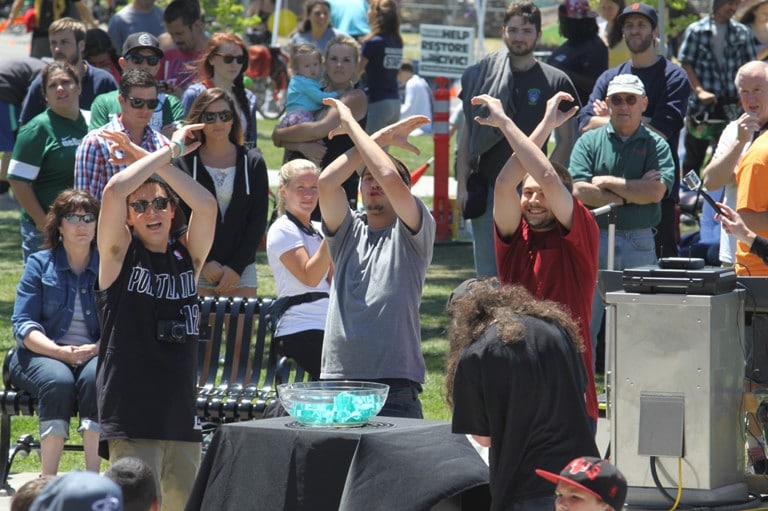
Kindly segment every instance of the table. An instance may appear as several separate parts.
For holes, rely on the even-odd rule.
[[[344,511],[377,510],[417,511],[430,510],[440,503],[441,509],[488,509],[488,468],[464,435],[452,434],[447,422],[375,416],[366,427],[342,429],[301,427],[290,417],[267,419],[223,425],[216,432],[201,467],[186,510],[255,510],[340,510]]]

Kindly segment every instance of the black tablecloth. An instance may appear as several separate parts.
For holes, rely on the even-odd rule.
[[[416,511],[428,510],[445,499],[463,500],[462,509],[481,509],[488,502],[488,468],[464,436],[451,433],[450,423],[376,416],[372,423],[362,428],[340,429],[298,427],[292,418],[269,419],[225,425],[216,432],[203,462],[186,510],[330,510],[359,511],[363,510]]]

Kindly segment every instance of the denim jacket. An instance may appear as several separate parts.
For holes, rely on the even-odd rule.
[[[88,332],[94,343],[100,340],[100,326],[95,302],[94,287],[97,279],[99,260],[97,251],[93,249],[89,264],[79,276],[71,271],[63,245],[53,249],[47,249],[32,254],[28,259],[20,282],[18,286],[14,310],[11,320],[18,347],[26,349],[22,340],[33,330],[39,330],[55,342],[67,333],[74,315],[75,297],[80,293],[82,308]]]

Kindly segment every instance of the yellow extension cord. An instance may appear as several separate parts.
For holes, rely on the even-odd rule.
[[[682,483],[682,457],[678,457],[678,483],[677,494],[676,499],[669,511],[675,511],[679,505],[682,495],[683,484]]]

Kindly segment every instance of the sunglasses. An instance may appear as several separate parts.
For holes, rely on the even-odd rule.
[[[146,56],[138,54],[129,54],[124,56],[125,60],[131,62],[136,65],[140,65],[146,62],[150,66],[154,66],[159,63],[161,58],[155,55],[151,56]]]
[[[610,97],[611,104],[615,106],[619,106],[625,103],[629,106],[632,106],[636,104],[638,100],[638,96],[634,95],[630,95],[625,97],[614,95]]]
[[[245,61],[245,56],[241,54],[236,56],[232,55],[216,54],[216,55],[220,56],[225,64],[230,64],[234,61],[235,61],[239,64],[243,64]]]
[[[216,123],[217,119],[222,122],[228,122],[233,119],[233,115],[232,111],[228,110],[225,110],[217,112],[203,112],[201,115],[201,120],[206,124],[211,124]]]
[[[159,103],[159,99],[146,99],[131,97],[129,96],[124,98],[129,101],[129,103],[133,109],[139,109],[146,106],[147,109],[153,110],[157,107]]]
[[[79,214],[75,213],[68,213],[63,216],[63,218],[67,223],[72,224],[76,224],[81,223],[89,224],[95,222],[97,217],[94,213]]]
[[[147,210],[150,205],[157,211],[164,211],[167,209],[170,199],[167,197],[156,197],[150,201],[144,200],[139,200],[129,203],[129,204],[137,214],[143,213]]]

